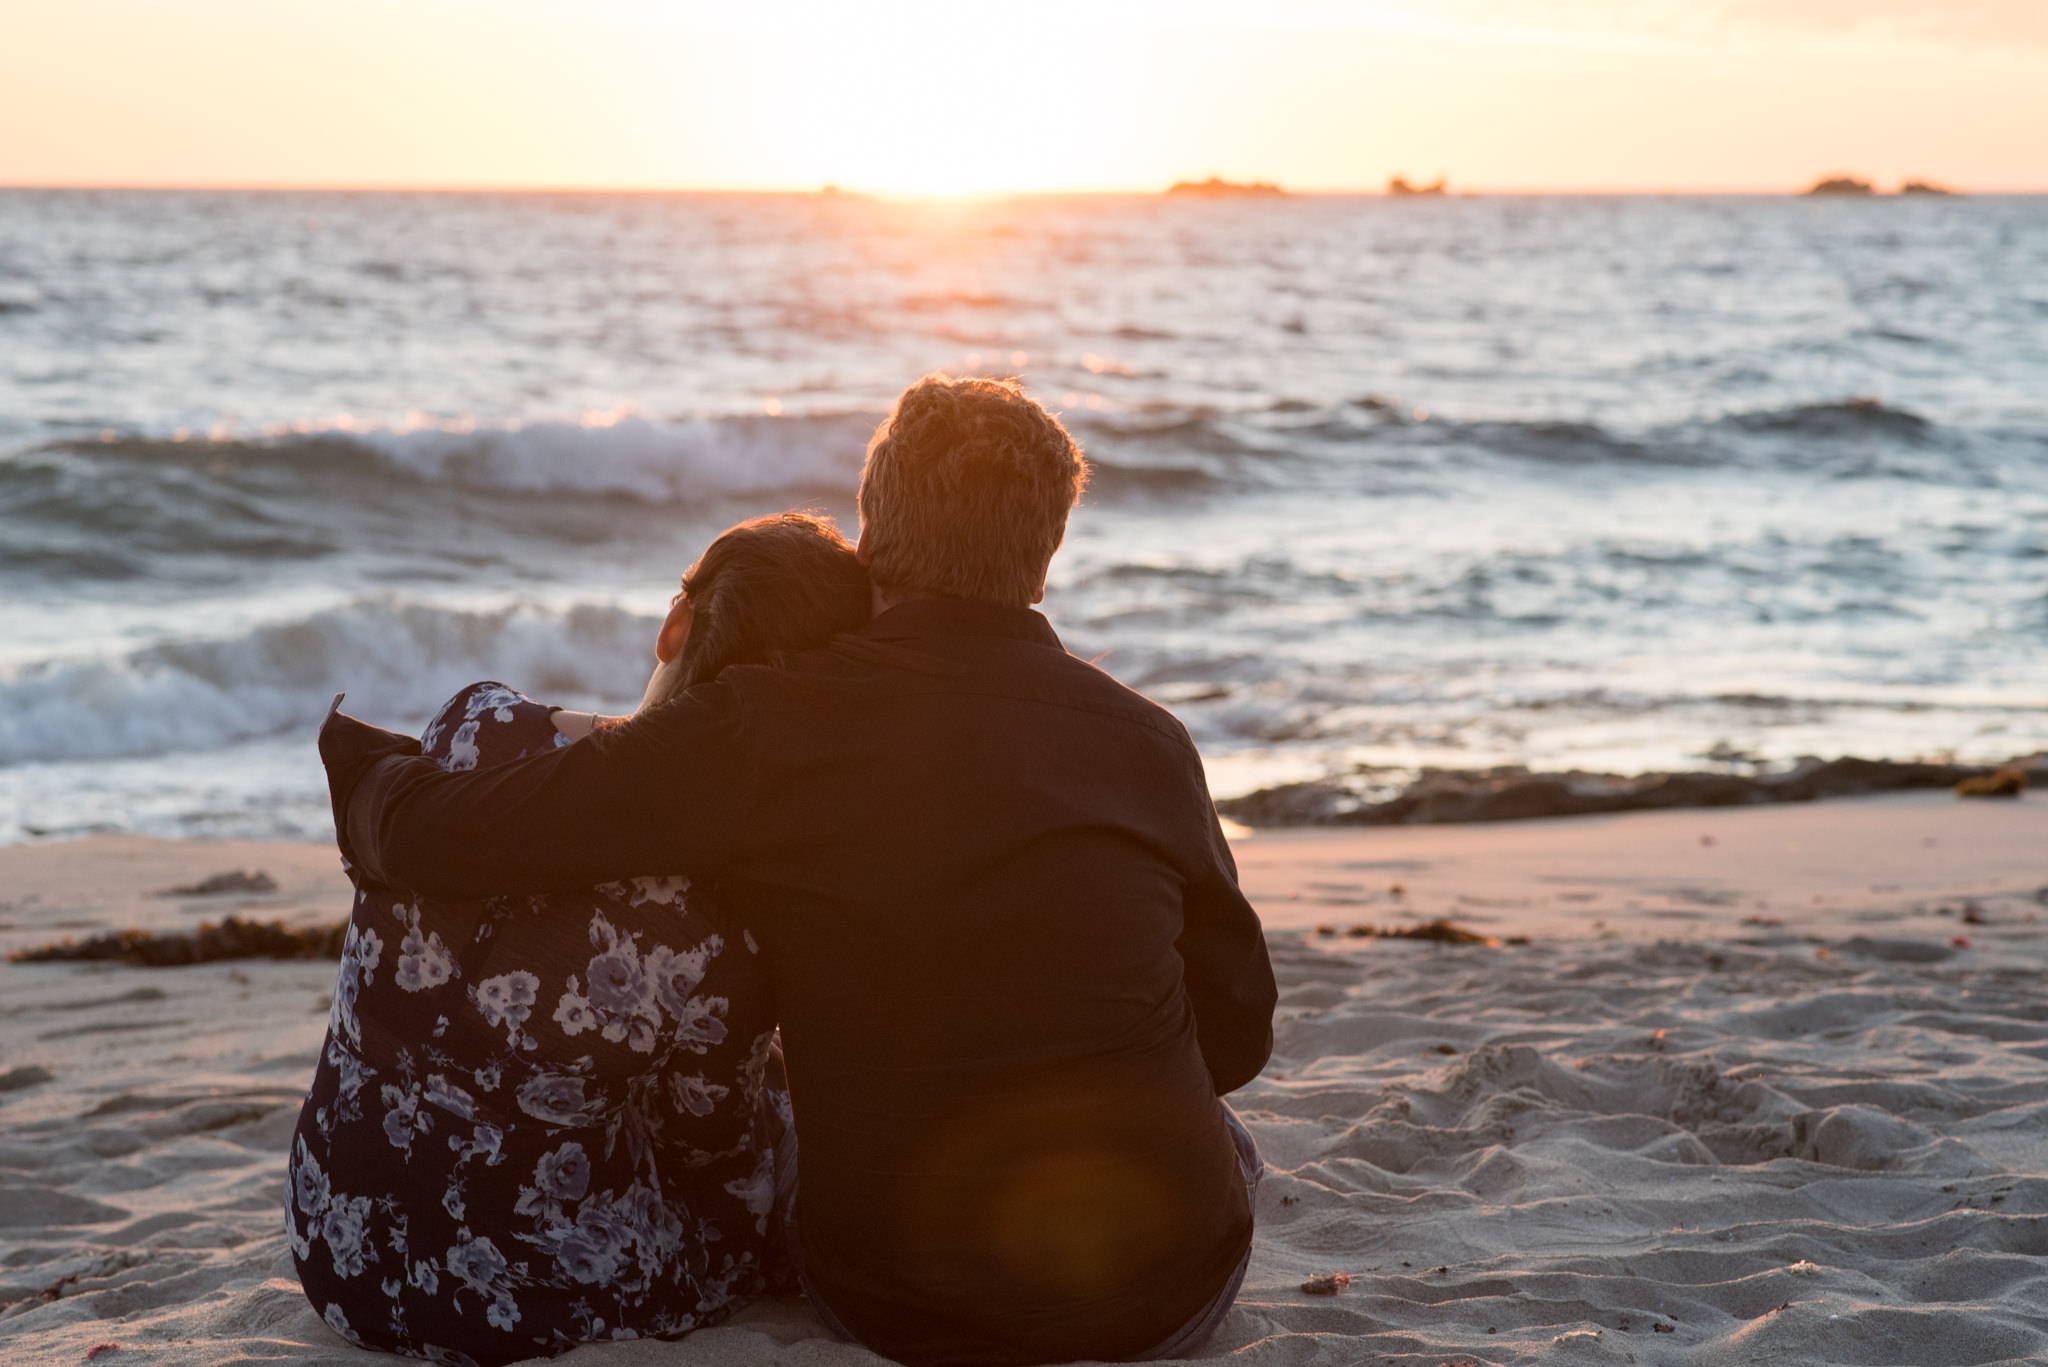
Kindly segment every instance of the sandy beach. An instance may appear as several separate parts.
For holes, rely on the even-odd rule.
[[[1251,1274],[1235,1312],[1203,1355],[1271,1367],[1329,1363],[2019,1363],[2048,1355],[2048,797],[1973,803],[1934,793],[1783,808],[1668,812],[1483,826],[1248,832],[1235,841],[1245,885],[1265,917],[1282,991],[1276,1053],[1265,1075],[1233,1096],[1268,1159]],[[0,965],[0,1359],[25,1364],[132,1361],[209,1367],[275,1360],[375,1363],[330,1334],[301,1298],[279,1227],[285,1146],[324,1028],[334,968],[325,962],[236,961],[169,969],[71,963]],[[153,840],[126,836],[0,848],[0,947],[9,951],[115,928],[180,929],[233,914],[312,924],[345,914],[348,888],[331,851],[312,845]],[[779,1300],[679,1342],[578,1349],[571,1364],[856,1364],[880,1359],[829,1338],[801,1300]],[[156,895],[233,868],[268,873],[276,891],[208,897]],[[1351,932],[1412,926],[1443,916],[1501,943],[1449,945]],[[1332,1295],[1303,1294],[1304,1279],[1341,1271],[1351,1280]]]

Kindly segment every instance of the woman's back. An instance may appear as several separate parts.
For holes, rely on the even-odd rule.
[[[774,1023],[754,943],[683,879],[644,878],[579,892],[461,904],[425,901],[366,885],[358,889],[323,1055],[293,1143],[287,1229],[306,1292],[339,1333],[371,1346],[450,1360],[504,1361],[600,1338],[673,1334],[716,1321],[765,1284],[772,1177],[767,1149],[751,1133],[755,1099]],[[498,684],[475,684],[455,697],[422,735],[426,752],[451,770],[499,764],[560,743],[547,709]]]

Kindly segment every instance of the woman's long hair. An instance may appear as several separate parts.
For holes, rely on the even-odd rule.
[[[681,594],[691,605],[693,617],[689,638],[675,659],[655,671],[640,707],[644,712],[692,686],[715,679],[727,666],[740,663],[772,663],[779,657],[816,646],[869,621],[871,606],[869,581],[851,546],[828,519],[796,511],[743,522],[718,536],[683,577]]]

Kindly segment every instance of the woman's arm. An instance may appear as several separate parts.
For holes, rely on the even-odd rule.
[[[740,762],[742,710],[730,690],[714,682],[689,691],[671,705],[596,731],[583,742],[487,769],[450,773],[418,754],[418,744],[339,714],[322,730],[321,741],[343,854],[371,880],[439,897],[462,898],[563,889],[640,875],[698,873],[723,859],[744,827],[742,794],[748,766]]]

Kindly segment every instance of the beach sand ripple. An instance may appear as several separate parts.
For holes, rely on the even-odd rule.
[[[1243,1297],[1204,1356],[1269,1367],[1370,1363],[1992,1364],[2048,1360],[2048,966],[2016,939],[1999,952],[1951,951],[1937,925],[1921,938],[1839,937],[1824,946],[1788,933],[1685,941],[1555,936],[1504,948],[1270,932],[1282,993],[1275,1058],[1262,1076],[1232,1097],[1267,1156],[1257,1244]],[[253,961],[155,970],[115,964],[7,964],[0,1025],[0,1360],[76,1364],[103,1342],[146,1352],[151,1363],[380,1362],[337,1341],[300,1297],[280,1228],[285,1144],[322,1030],[330,967]],[[828,1338],[802,1300],[780,1300],[676,1344],[616,1344],[576,1351],[575,1366],[878,1362]],[[1351,1280],[1334,1294],[1304,1294],[1305,1280],[1343,1271]]]

